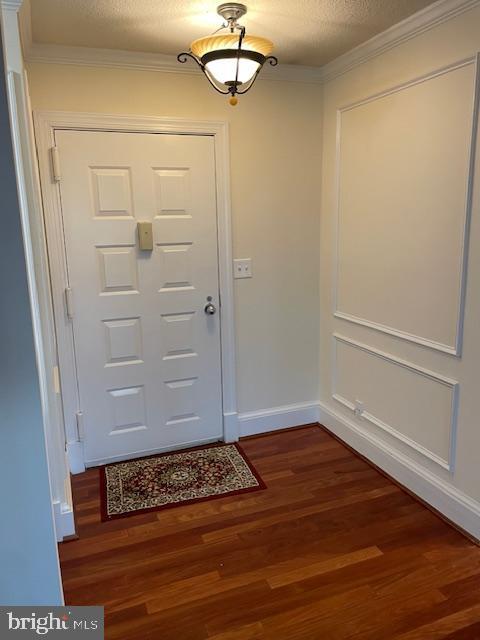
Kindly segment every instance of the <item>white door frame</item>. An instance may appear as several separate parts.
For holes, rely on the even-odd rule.
[[[56,326],[51,328],[56,334],[58,364],[62,374],[62,393],[64,424],[51,426],[57,430],[64,430],[68,460],[72,474],[85,470],[83,450],[76,414],[80,411],[72,323],[67,318],[65,306],[65,290],[68,286],[68,272],[63,233],[63,223],[58,172],[61,168],[55,167],[52,161],[52,149],[55,145],[55,130],[113,131],[120,132],[207,135],[214,138],[217,210],[217,235],[219,271],[221,354],[223,418],[223,435],[226,442],[238,441],[238,430],[236,400],[234,316],[229,160],[228,123],[161,117],[125,116],[119,115],[48,111],[33,112],[43,203],[44,217],[50,270],[51,294],[54,304]]]

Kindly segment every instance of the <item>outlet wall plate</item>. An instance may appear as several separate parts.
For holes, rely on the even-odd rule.
[[[247,278],[251,278],[253,274],[252,273],[252,267],[251,258],[243,258],[241,259],[234,259],[234,268],[233,270],[235,279]]]
[[[360,417],[364,413],[365,409],[364,403],[361,401],[356,399],[354,405],[354,413],[355,415]]]

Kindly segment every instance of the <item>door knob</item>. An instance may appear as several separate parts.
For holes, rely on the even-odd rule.
[[[204,310],[207,315],[214,315],[216,312],[216,308],[214,304],[210,302],[205,306]]]

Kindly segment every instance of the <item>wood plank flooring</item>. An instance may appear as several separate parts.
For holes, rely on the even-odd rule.
[[[104,604],[106,613],[106,638],[128,640],[258,640],[347,640],[480,640],[480,549],[316,425],[242,441],[242,446],[269,487],[265,491],[235,496],[108,522],[100,522],[98,470],[91,470],[72,478],[79,539],[59,545],[66,601],[70,605]]]

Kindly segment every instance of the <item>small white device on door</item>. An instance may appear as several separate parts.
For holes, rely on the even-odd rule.
[[[153,232],[152,223],[148,221],[137,222],[137,231],[138,235],[139,249],[143,251],[153,251]]]

